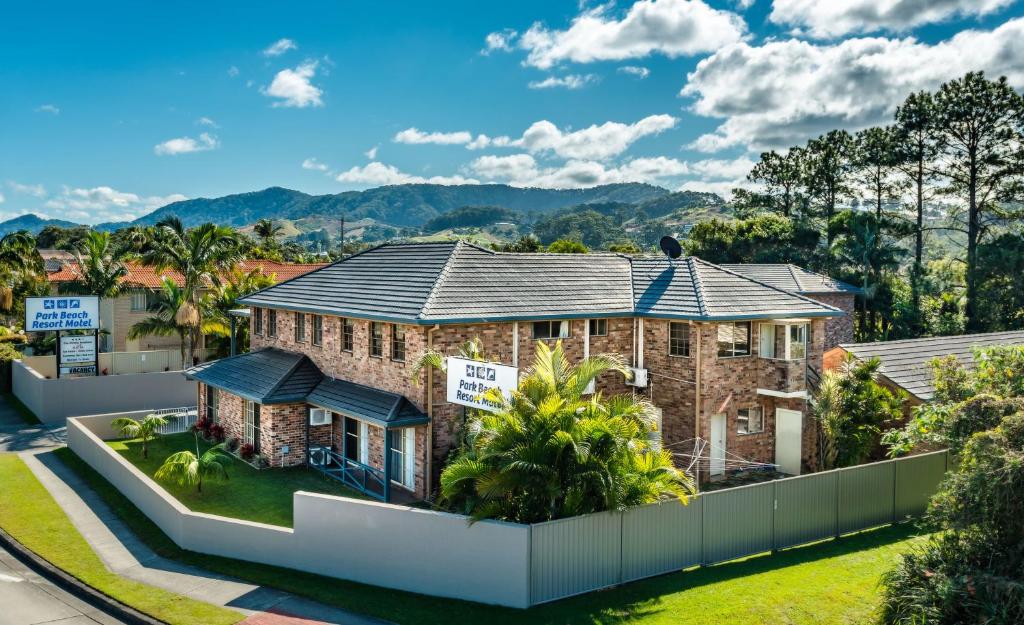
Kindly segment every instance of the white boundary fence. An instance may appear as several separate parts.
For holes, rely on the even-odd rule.
[[[607,512],[531,525],[487,521],[469,525],[467,517],[373,502],[299,492],[294,495],[294,530],[191,512],[102,441],[115,435],[109,429],[110,414],[68,419],[68,446],[119,489],[179,546],[195,551],[263,563],[407,591],[522,608],[697,565],[713,563],[789,547],[898,521],[922,513],[946,470],[948,458],[945,451],[702,494],[685,506],[675,503],[652,504],[619,512]]]

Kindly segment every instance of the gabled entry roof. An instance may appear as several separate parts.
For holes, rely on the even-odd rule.
[[[187,377],[259,404],[306,403],[360,419],[373,422],[383,427],[404,427],[428,422],[428,418],[403,396],[351,382],[326,377],[308,357],[302,354],[273,348],[270,348],[204,363],[184,371]]]
[[[631,316],[707,320],[843,316],[844,312],[784,289],[692,257],[671,261],[663,257],[636,257],[607,253],[584,254],[500,253],[460,241],[454,242],[382,245],[351,256],[326,267],[241,298],[243,305],[416,324],[494,322],[499,321]]]

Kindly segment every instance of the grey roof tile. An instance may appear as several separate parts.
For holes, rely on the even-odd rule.
[[[719,266],[744,276],[784,290],[804,294],[848,293],[855,294],[862,292],[860,288],[822,274],[816,273],[792,264],[723,264]]]
[[[403,396],[347,381],[326,378],[308,395],[307,402],[316,406],[386,426],[411,425],[428,422],[428,417],[420,411]]]
[[[877,356],[881,362],[880,372],[891,381],[919,399],[928,400],[934,396],[934,382],[929,363],[934,358],[953,355],[969,370],[974,368],[973,348],[1000,345],[1024,345],[1024,331],[1003,332],[913,339],[872,343],[846,344],[839,346],[863,361]]]
[[[304,355],[277,349],[265,349],[200,364],[185,371],[186,377],[223,389],[252,401],[267,404],[303,401],[305,397],[323,378],[316,366]]]

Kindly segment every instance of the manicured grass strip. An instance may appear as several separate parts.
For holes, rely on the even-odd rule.
[[[62,570],[101,592],[156,619],[175,625],[192,625],[199,623],[214,625],[228,625],[243,620],[243,614],[195,600],[121,577],[109,571],[47,491],[18,456],[11,454],[0,454],[0,526],[23,545]]]
[[[825,624],[866,624],[874,622],[879,605],[878,582],[882,573],[893,565],[897,556],[924,540],[911,525],[889,527],[804,547],[717,566],[666,575],[522,611],[424,596],[181,550],[126,498],[67,448],[55,452],[71,469],[84,478],[142,540],[161,555],[230,576],[273,587],[337,607],[409,625],[483,623],[490,625],[602,625],[615,623],[724,625]],[[327,557],[344,558],[344,554],[323,554]]]
[[[16,396],[12,393],[2,393],[3,400],[13,407],[23,421],[29,425],[38,425],[42,423],[35,414]]]
[[[202,494],[194,487],[185,487],[166,480],[157,482],[170,494],[192,511],[213,514],[274,525],[289,527],[293,526],[293,493],[300,490],[310,492],[366,499],[361,493],[345,487],[339,481],[302,467],[258,470],[237,458],[230,458],[226,460],[229,479],[225,481],[204,481]],[[167,457],[176,452],[186,450],[195,452],[196,440],[192,432],[159,437],[150,443],[149,458],[142,457],[141,442],[134,440],[107,442],[113,449],[147,475],[152,478]],[[213,446],[200,438],[199,447],[201,453]]]

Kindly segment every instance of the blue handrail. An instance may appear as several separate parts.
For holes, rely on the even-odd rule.
[[[336,479],[366,495],[384,500],[385,471],[345,457],[328,448],[316,448],[309,451],[309,465],[327,475]],[[313,454],[326,454],[326,457],[322,456],[315,458]]]

